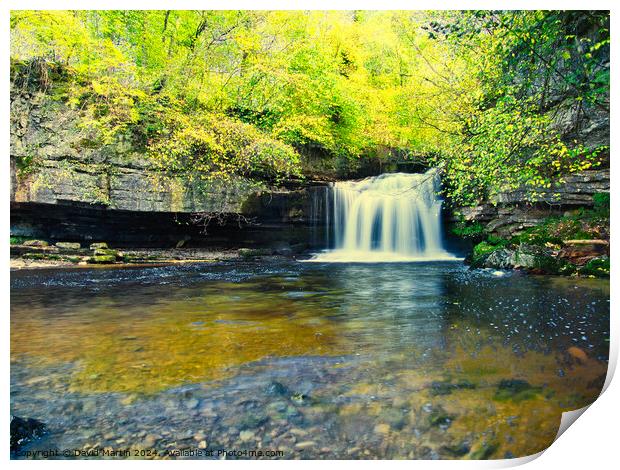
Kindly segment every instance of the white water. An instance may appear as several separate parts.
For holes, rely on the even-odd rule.
[[[402,173],[386,174],[357,181],[336,182],[333,188],[333,205],[332,218],[335,249],[327,251],[315,256],[311,261],[322,262],[400,262],[442,260],[453,260],[457,259],[443,248],[441,226],[441,201],[437,196],[439,180],[436,170],[431,170],[423,174],[408,174]]]

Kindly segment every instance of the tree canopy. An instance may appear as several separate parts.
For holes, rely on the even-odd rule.
[[[609,12],[509,11],[160,11],[12,11],[11,16],[11,55],[15,71],[21,66],[55,67],[62,71],[62,79],[37,84],[44,92],[78,110],[94,145],[105,145],[123,136],[169,171],[189,171],[201,178],[225,178],[234,174],[265,180],[309,176],[324,168],[348,171],[368,160],[417,159],[442,167],[447,193],[456,204],[472,204],[506,186],[550,187],[554,177],[603,164],[606,148],[588,148],[552,126],[560,109],[576,109],[577,114],[609,110]]]

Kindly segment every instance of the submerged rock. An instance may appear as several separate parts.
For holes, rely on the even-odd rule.
[[[447,413],[440,405],[431,411],[428,417],[428,424],[433,427],[439,427],[443,429],[447,429],[449,427],[456,417],[457,416]]]
[[[40,437],[46,433],[46,427],[44,423],[32,418],[22,418],[15,416],[11,416],[10,429],[10,447],[11,451],[17,451],[24,445],[29,442]]]
[[[485,460],[490,458],[497,450],[500,446],[495,442],[484,442],[469,454],[469,459],[474,460]]]
[[[441,446],[440,450],[441,452],[451,457],[461,457],[469,453],[471,449],[471,447],[469,443],[465,441],[459,443]]]
[[[534,398],[541,391],[540,387],[535,387],[525,380],[519,379],[502,379],[498,385],[498,389],[494,397],[495,400],[502,401],[511,400],[517,402]]]
[[[286,386],[279,382],[273,381],[267,386],[266,393],[271,396],[290,396],[290,390]]]
[[[430,388],[430,394],[434,396],[451,394],[453,391],[463,389],[475,389],[476,385],[466,380],[455,383],[448,381],[435,381],[431,383]]]
[[[241,419],[238,425],[241,430],[255,429],[266,423],[269,419],[269,417],[265,415],[261,414],[248,413]]]
[[[381,411],[377,417],[379,421],[383,423],[387,423],[388,427],[398,430],[402,429],[406,423],[406,414],[401,410],[394,408],[388,408]]]

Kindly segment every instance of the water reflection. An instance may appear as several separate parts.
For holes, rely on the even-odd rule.
[[[562,411],[583,407],[597,397],[606,376],[609,332],[609,281],[511,275],[498,277],[484,271],[472,272],[455,263],[377,264],[290,264],[227,263],[203,267],[176,267],[134,270],[19,273],[12,277],[11,314],[12,412],[42,419],[58,429],[52,437],[59,446],[84,446],[89,440],[81,429],[101,430],[115,428],[114,438],[140,442],[142,429],[160,436],[154,447],[164,449],[182,440],[177,434],[205,427],[218,445],[274,445],[287,449],[286,457],[427,458],[485,458],[526,455],[544,448],[554,437]],[[274,381],[284,386],[281,395],[273,396]],[[295,446],[300,442],[314,442],[302,452]]]

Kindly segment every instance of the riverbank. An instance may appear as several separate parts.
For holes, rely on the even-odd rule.
[[[228,260],[246,260],[261,257],[280,258],[293,256],[293,250],[287,247],[282,247],[278,249],[256,249],[244,248],[228,249],[206,248],[155,248],[125,249],[121,250],[108,247],[107,243],[95,243],[84,249],[79,243],[66,243],[60,242],[54,245],[42,240],[29,240],[22,244],[11,244],[10,270],[15,270],[49,268],[98,267],[131,266],[161,266],[177,264],[204,263],[210,263]]]

